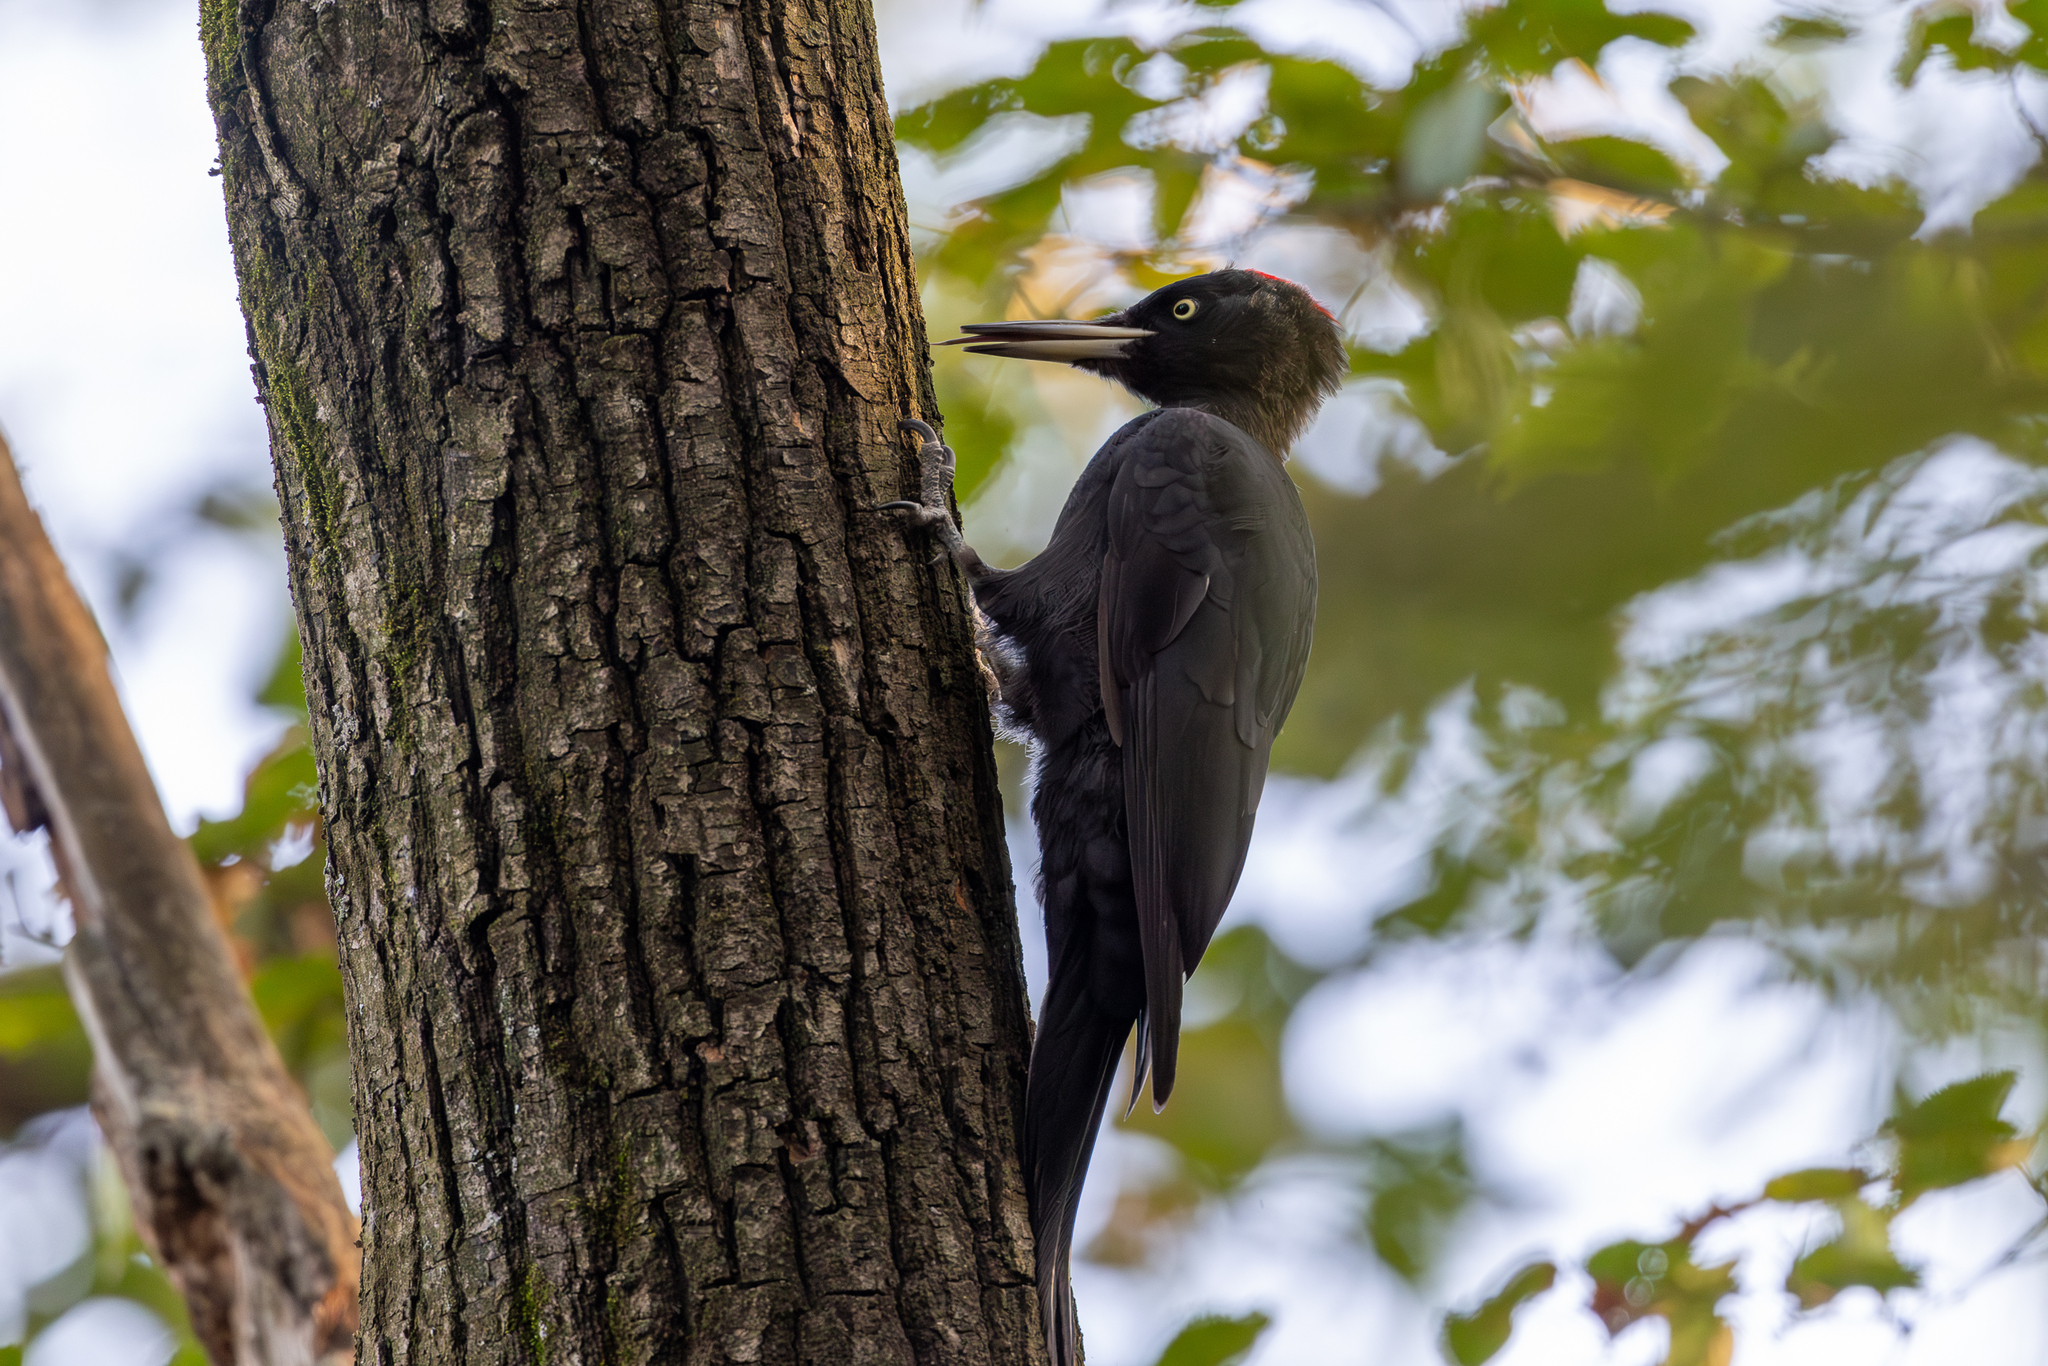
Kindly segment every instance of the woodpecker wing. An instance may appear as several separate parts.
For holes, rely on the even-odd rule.
[[[1126,819],[1146,977],[1146,1005],[1139,1054],[1151,1062],[1155,1104],[1164,1104],[1174,1082],[1182,984],[1205,950],[1240,876],[1273,742],[1302,680],[1313,624],[1316,572],[1306,517],[1281,461],[1239,428],[1196,409],[1167,408],[1131,437],[1110,493],[1097,625],[1101,693],[1112,733],[1122,748]]]

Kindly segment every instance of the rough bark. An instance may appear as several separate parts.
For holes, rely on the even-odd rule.
[[[862,0],[202,1],[202,25],[238,272],[271,433],[301,631],[348,1002],[366,1207],[362,1361],[1011,1363],[1039,1357],[1024,1198],[1014,1156],[1029,1026],[986,714],[959,579],[868,508],[914,486],[898,416],[935,417],[872,20]]]
[[[63,964],[69,993],[94,1047],[93,1110],[130,1193],[137,1230],[188,1303],[193,1331],[218,1366],[299,1366],[348,1359],[357,1315],[357,1229],[331,1165],[334,1155],[258,1018],[189,847],[173,833],[109,676],[103,640],[28,503],[5,443],[0,441],[0,797],[16,832],[45,828],[76,927]]]

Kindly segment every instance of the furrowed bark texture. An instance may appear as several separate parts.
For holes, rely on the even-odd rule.
[[[915,486],[896,418],[933,412],[872,19],[862,0],[203,1],[202,23],[238,272],[272,438],[306,664],[349,1009],[366,1204],[362,1361],[1012,1363],[1039,1357],[1025,1207],[1014,1153],[1029,1028],[986,713],[958,578],[868,508]]]
[[[334,1155],[264,1029],[212,907],[192,851],[172,830],[108,673],[104,642],[28,503],[5,443],[0,441],[0,802],[17,833],[44,827],[77,925],[63,963],[67,988],[94,1047],[93,1110],[127,1186],[138,1231],[188,1303],[193,1331],[217,1366],[300,1366],[347,1361],[357,1322],[357,1229],[331,1164]]]

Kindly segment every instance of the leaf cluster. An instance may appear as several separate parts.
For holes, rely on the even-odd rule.
[[[255,699],[292,719],[282,740],[249,772],[241,811],[221,820],[202,820],[189,840],[260,1013],[291,1073],[305,1089],[316,1120],[337,1147],[352,1133],[350,1084],[341,983],[324,884],[316,773],[308,744],[298,639],[293,633]],[[37,1118],[86,1102],[92,1052],[56,965],[0,971],[0,1138],[31,1146],[40,1141]],[[204,1366],[204,1354],[190,1334],[183,1300],[148,1256],[134,1230],[119,1180],[103,1157],[87,1170],[86,1204],[93,1216],[92,1241],[74,1264],[31,1290],[28,1341],[65,1311],[90,1296],[112,1296],[137,1301],[166,1321],[177,1343],[171,1366]]]
[[[1896,1112],[1879,1133],[1891,1151],[1881,1170],[1818,1167],[1773,1177],[1754,1198],[1714,1208],[1662,1243],[1622,1240],[1594,1251],[1581,1266],[1592,1287],[1588,1307],[1613,1336],[1645,1318],[1662,1318],[1670,1326],[1665,1366],[1726,1366],[1733,1352],[1734,1335],[1719,1306],[1738,1289],[1737,1260],[1700,1264],[1698,1241],[1714,1225],[1762,1205],[1821,1206],[1831,1215],[1832,1232],[1800,1254],[1783,1280],[1783,1290],[1808,1314],[1855,1287],[1883,1296],[1921,1286],[1921,1271],[1901,1260],[1891,1243],[1891,1224],[1924,1195],[1985,1180],[2020,1166],[2040,1135],[2024,1136],[1999,1116],[2017,1078],[2010,1071],[1984,1074],[1947,1086],[1916,1102],[1901,1096]],[[1556,1264],[1541,1260],[1517,1270],[1502,1289],[1472,1311],[1447,1315],[1442,1340],[1445,1356],[1457,1366],[1481,1366],[1508,1344],[1516,1310],[1557,1283]],[[2048,1191],[2031,1177],[2027,1187],[2048,1212]],[[2008,1260],[2019,1255],[2033,1238],[2033,1233],[2006,1253]]]
[[[1694,138],[1622,123],[1566,128],[1545,116],[1559,83],[1598,81],[1615,42],[1682,48],[1694,33],[1675,16],[1593,0],[1521,0],[1472,9],[1459,36],[1388,81],[1319,54],[1266,49],[1220,5],[1152,45],[1108,32],[1051,44],[1023,74],[956,90],[901,114],[904,147],[950,167],[1028,144],[987,193],[949,206],[918,256],[933,319],[1058,315],[1118,304],[1177,276],[1283,249],[1348,327],[1354,399],[1375,403],[1347,480],[1303,480],[1322,579],[1316,652],[1275,761],[1300,773],[1373,775],[1361,822],[1390,811],[1436,830],[1420,892],[1378,915],[1373,942],[1532,929],[1562,886],[1616,961],[1635,965],[1718,928],[1742,926],[1831,992],[1881,989],[1916,1033],[1941,1036],[2005,1017],[2037,1021],[2042,906],[2037,811],[2048,801],[2048,694],[2039,684],[2048,488],[2031,473],[2048,460],[2048,172],[2034,166],[1959,227],[1934,232],[1906,168],[1853,175],[1807,56],[1859,37],[1860,20],[1815,6],[1783,13],[1743,64],[1669,80]],[[1126,1196],[1094,1254],[1126,1265],[1276,1164],[1328,1149],[1292,1121],[1278,1080],[1280,1030],[1314,977],[1251,930],[1217,941],[1199,979],[1235,1005],[1187,1032],[1183,1089],[1166,1113],[1129,1121],[1177,1155],[1176,1172]],[[1986,1179],[1999,1122],[1978,1131],[1902,1106],[1883,1173],[1788,1173],[1758,1199],[1824,1207],[1840,1228],[1801,1257],[1785,1288],[1809,1307],[1852,1285],[1896,1294],[1919,1275],[1890,1252],[1890,1220],[1939,1182]],[[1453,1125],[1429,1134],[1372,1135],[1343,1150],[1362,1202],[1358,1237],[1395,1273],[1424,1285],[1448,1229],[1487,1192]],[[1608,1324],[1667,1319],[1674,1361],[1725,1361],[1733,1343],[1718,1310],[1736,1272],[1696,1251],[1694,1228],[1675,1241],[1617,1244],[1584,1264]],[[2011,79],[2019,112],[2048,61],[2048,5],[2007,4],[2025,38],[1994,43],[1978,6],[1916,4],[1892,76],[1907,86],[1945,70]],[[968,493],[1048,422],[1030,386],[948,354],[935,369]],[[1484,1361],[1509,1338],[1514,1311],[1561,1275],[1541,1262],[1445,1331],[1451,1360]],[[1672,637],[1652,629],[1711,590],[1796,575],[1800,586]],[[1932,742],[1964,673],[1982,685],[1983,735]],[[1139,234],[1093,215],[1114,195],[1141,208]],[[1942,501],[1974,479],[1998,488],[1962,513]]]

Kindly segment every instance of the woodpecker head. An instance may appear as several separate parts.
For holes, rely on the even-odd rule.
[[[1013,322],[963,325],[969,335],[947,342],[977,353],[1063,362],[1108,377],[1157,405],[1201,408],[1238,425],[1282,457],[1347,372],[1348,363],[1336,320],[1298,285],[1255,271],[1227,269],[1176,281],[1120,312],[1088,322]]]

